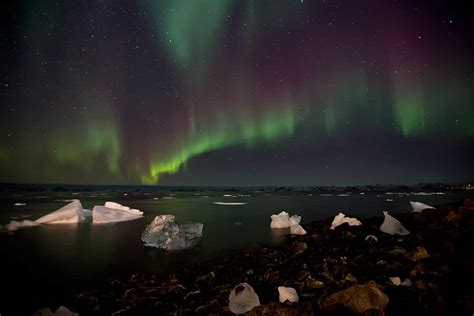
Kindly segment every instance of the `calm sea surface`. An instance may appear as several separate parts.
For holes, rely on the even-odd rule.
[[[21,229],[12,233],[0,233],[0,250],[2,254],[1,293],[7,293],[0,308],[0,312],[21,308],[20,301],[27,300],[28,306],[53,307],[60,297],[83,287],[90,288],[112,277],[143,272],[168,273],[186,264],[227,255],[237,250],[281,241],[281,237],[270,229],[270,216],[283,210],[302,216],[302,226],[313,220],[331,217],[340,212],[361,218],[382,215],[382,210],[389,210],[393,214],[410,211],[410,199],[432,205],[457,201],[472,194],[464,192],[427,195],[410,195],[404,196],[382,193],[353,193],[348,196],[320,196],[318,192],[311,195],[304,193],[230,192],[201,191],[197,192],[178,192],[164,191],[142,192],[109,190],[83,191],[41,191],[3,190],[0,194],[0,224],[6,224],[12,220],[35,219],[65,205],[67,199],[80,199],[84,208],[92,209],[94,205],[102,205],[107,201],[113,201],[144,211],[144,218],[133,221],[93,226],[89,220],[80,224],[48,225]],[[156,216],[163,214],[174,214],[177,220],[204,223],[203,238],[197,247],[186,251],[171,253],[144,247],[141,238],[142,231]],[[235,206],[217,205],[213,202],[242,202],[248,204]],[[27,203],[23,206],[14,206],[15,203]],[[224,197],[226,193],[237,197]]]

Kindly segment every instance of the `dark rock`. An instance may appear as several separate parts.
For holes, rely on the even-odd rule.
[[[309,316],[313,315],[313,310],[311,304],[306,302],[290,303],[277,303],[273,302],[268,305],[261,305],[254,308],[245,315],[249,316],[266,315],[277,316]]]
[[[218,301],[214,299],[214,300],[211,301],[204,305],[202,305],[196,308],[196,313],[206,314],[207,315],[216,314],[220,314],[221,309],[222,309]]]
[[[304,242],[299,242],[295,244],[294,244],[291,250],[294,255],[298,255],[304,253],[308,248],[307,244]]]
[[[424,247],[417,247],[416,249],[406,255],[406,258],[412,261],[418,261],[424,259],[431,257],[430,256],[427,251]]]
[[[201,289],[201,290],[209,288],[209,286],[211,286],[215,278],[215,274],[216,273],[213,272],[203,275],[197,277],[195,282],[195,286]]]
[[[37,311],[30,315],[33,316],[54,316],[54,315],[50,308],[44,308]]]
[[[380,315],[383,315],[389,300],[388,296],[380,290],[377,284],[372,281],[370,281],[363,285],[359,285],[353,286],[347,289],[333,294],[321,300],[320,303],[322,310],[327,311],[338,311],[342,306],[357,314],[363,314],[372,311],[376,312]]]
[[[446,222],[456,222],[460,221],[462,217],[460,212],[451,211],[444,218]]]

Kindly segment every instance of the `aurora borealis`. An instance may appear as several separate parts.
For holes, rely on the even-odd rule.
[[[305,0],[269,1],[265,0],[87,1],[34,1],[1,3],[2,17],[0,91],[0,182],[197,185],[342,185],[379,183],[460,182],[473,180],[474,141],[474,42],[471,16],[461,2],[437,1],[359,1]]]

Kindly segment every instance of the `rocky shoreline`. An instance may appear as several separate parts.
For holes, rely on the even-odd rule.
[[[332,218],[303,225],[308,234],[302,236],[288,235],[285,242],[278,246],[266,246],[241,252],[233,256],[196,265],[167,276],[157,275],[134,275],[126,279],[115,279],[99,288],[75,295],[67,304],[70,309],[82,315],[171,315],[194,314],[213,315],[232,314],[229,309],[229,294],[236,285],[243,282],[250,284],[258,295],[262,305],[251,310],[248,315],[336,315],[344,314],[395,315],[406,314],[429,315],[443,315],[472,314],[474,310],[474,211],[474,200],[464,200],[463,202],[439,206],[434,210],[425,210],[421,213],[408,213],[396,216],[411,233],[406,236],[391,236],[378,230],[384,218],[376,217],[362,220],[363,226],[342,225],[333,230],[329,229]],[[294,287],[299,295],[299,303],[279,303],[278,286]],[[402,281],[408,278],[412,283],[408,285],[395,286],[389,277],[399,277]],[[366,241],[366,235],[375,235],[379,241],[370,238]]]

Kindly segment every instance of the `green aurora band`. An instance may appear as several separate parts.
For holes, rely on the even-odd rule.
[[[236,125],[232,126],[231,122],[221,121],[216,128],[209,132],[198,135],[196,139],[191,140],[189,144],[174,154],[168,159],[159,160],[152,164],[148,174],[142,175],[141,180],[143,184],[154,184],[158,182],[161,174],[172,174],[178,172],[182,165],[195,156],[211,151],[231,146],[242,144],[250,147],[259,142],[272,143],[283,137],[288,137],[294,134],[295,126],[295,117],[291,107],[287,107],[282,110],[256,121],[243,121]]]

